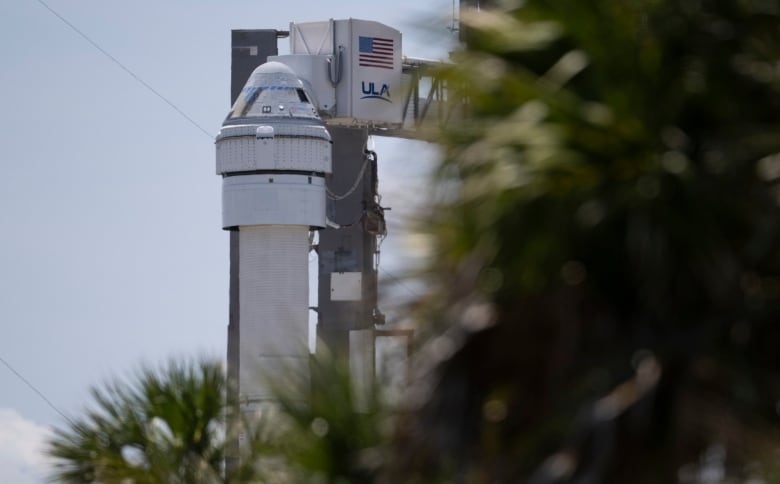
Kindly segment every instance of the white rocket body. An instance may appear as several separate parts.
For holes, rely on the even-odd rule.
[[[279,62],[268,62],[255,69],[228,115],[216,140],[217,173],[223,177],[223,229],[239,230],[239,398],[245,413],[258,408],[261,402],[275,400],[275,386],[284,381],[284,391],[297,391],[304,400],[309,381],[308,320],[308,270],[309,230],[326,226],[326,193],[324,176],[331,172],[332,160],[331,137],[317,113],[317,107],[311,93],[291,69]]]

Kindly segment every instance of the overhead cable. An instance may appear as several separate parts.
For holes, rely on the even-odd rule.
[[[351,195],[358,187],[364,175],[370,159],[366,156],[363,164],[360,171],[351,187],[344,194],[338,195],[334,194],[329,188],[326,190],[328,198],[332,200],[339,201],[344,199]]]
[[[144,87],[164,102],[181,116],[211,139],[215,137],[189,116],[181,109],[154,88],[148,83],[108,52],[59,13],[51,7],[43,0],[37,0],[41,5],[85,40],[106,57],[113,62]]]
[[[28,380],[16,370],[13,366],[0,356],[0,361],[19,379],[27,386],[32,390],[51,408],[68,422],[72,425],[75,423],[56,406],[36,387]]]

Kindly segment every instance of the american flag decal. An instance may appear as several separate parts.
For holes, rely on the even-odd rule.
[[[359,66],[389,69],[393,69],[394,63],[394,43],[393,39],[374,37],[369,37],[359,36]]]

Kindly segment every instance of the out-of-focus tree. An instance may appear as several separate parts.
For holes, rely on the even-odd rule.
[[[59,482],[93,482],[188,483],[221,482],[226,438],[223,422],[225,379],[220,366],[212,363],[172,363],[160,369],[145,368],[129,379],[114,381],[92,390],[93,405],[83,416],[72,419],[54,432],[48,451],[55,463],[53,479]]]
[[[445,151],[432,188],[434,201],[424,229],[430,237],[429,295],[418,304],[421,319],[429,321],[409,402],[412,408],[400,428],[392,467],[408,482],[443,478],[457,482],[614,483],[720,482],[717,478],[780,480],[780,85],[780,3],[770,0],[527,0],[499,2],[503,7],[462,16],[464,47],[444,71],[451,102],[459,105],[464,115],[431,136]]]
[[[288,483],[357,484],[374,482],[380,470],[392,423],[388,412],[382,407],[373,388],[355,388],[349,375],[348,363],[320,349],[318,357],[313,357],[310,364],[312,389],[309,401],[305,402],[291,398],[283,377],[276,382],[276,393],[279,398],[273,405],[274,413],[264,427],[282,427],[263,438],[264,444],[253,452],[260,459],[259,470],[264,468],[264,456],[274,456],[281,461],[284,472],[269,476],[264,474],[261,482],[274,483]]]
[[[174,361],[158,369],[146,368],[128,378],[115,380],[92,390],[92,407],[79,417],[69,420],[56,430],[49,444],[48,453],[53,459],[52,481],[78,483],[135,483],[196,484],[261,482],[278,484],[290,483],[371,482],[382,462],[380,447],[380,426],[383,416],[373,395],[356,395],[346,372],[338,363],[328,359],[312,359],[311,367],[314,384],[311,401],[302,402],[283,377],[274,382],[279,399],[246,416],[226,400],[228,381],[219,363],[212,361]],[[360,413],[353,410],[358,397],[362,397]]]

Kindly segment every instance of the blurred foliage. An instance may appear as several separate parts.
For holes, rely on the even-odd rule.
[[[275,392],[280,398],[267,409],[271,412],[260,425],[273,430],[260,440],[265,443],[253,451],[255,456],[283,456],[285,472],[268,475],[261,464],[258,468],[263,482],[274,483],[372,483],[382,463],[382,447],[387,440],[387,429],[392,425],[389,414],[382,408],[373,389],[357,390],[350,379],[346,362],[341,359],[335,358],[325,351],[319,351],[318,356],[312,358],[310,367],[311,371],[312,391],[309,403],[296,400],[283,379],[277,382]]]
[[[430,136],[445,150],[432,190],[434,201],[424,228],[431,242],[430,295],[418,305],[421,319],[429,321],[410,412],[399,434],[395,468],[423,483],[443,474],[456,482],[681,482],[713,446],[724,449],[720,464],[727,476],[746,479],[755,474],[779,483],[776,463],[780,457],[780,325],[780,190],[780,2],[757,0],[530,0],[500,2],[501,8],[462,15],[464,47],[439,74],[448,81],[450,103],[462,116]]]
[[[52,481],[79,483],[234,483],[243,482],[288,483],[351,483],[372,482],[381,464],[380,440],[380,425],[388,425],[378,403],[370,391],[356,396],[345,368],[325,355],[311,361],[312,378],[315,383],[310,402],[301,402],[299,395],[283,378],[276,382],[279,400],[262,405],[255,413],[243,414],[227,402],[228,382],[220,364],[210,361],[172,363],[158,369],[145,368],[128,378],[115,380],[92,390],[93,407],[55,431],[46,452],[54,459]],[[356,399],[360,399],[361,411],[355,412]]]
[[[54,480],[61,482],[99,482],[178,483],[220,482],[225,454],[225,434],[223,424],[225,379],[220,366],[209,363],[172,363],[158,370],[145,367],[131,379],[114,381],[92,390],[93,406],[80,418],[69,420],[65,427],[56,429],[49,445],[48,452],[55,460]]]

